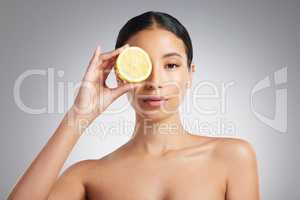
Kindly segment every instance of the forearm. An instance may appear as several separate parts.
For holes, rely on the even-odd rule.
[[[10,200],[26,199],[37,200],[41,200],[46,199],[51,190],[51,188],[55,182],[64,163],[68,157],[72,149],[80,137],[82,133],[89,124],[91,122],[87,119],[81,118],[74,113],[73,110],[69,110],[66,114],[56,130],[47,143],[40,152],[23,175],[18,181],[8,198]]]

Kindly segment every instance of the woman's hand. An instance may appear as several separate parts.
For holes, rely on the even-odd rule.
[[[105,53],[101,52],[100,46],[97,46],[93,56],[90,61],[86,71],[83,78],[79,91],[72,107],[72,110],[75,110],[76,115],[85,116],[85,119],[92,121],[108,107],[113,101],[126,92],[134,88],[140,84],[136,83],[119,82],[120,79],[118,79],[118,87],[114,88],[109,88],[106,84],[106,80],[111,70],[115,63],[118,56],[125,48],[129,47],[128,43],[126,45],[112,51]]]

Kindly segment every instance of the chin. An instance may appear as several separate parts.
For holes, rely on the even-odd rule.
[[[138,114],[140,118],[148,120],[150,122],[158,122],[163,120],[171,116],[173,114],[167,114],[169,115],[159,113],[153,114],[138,113]]]

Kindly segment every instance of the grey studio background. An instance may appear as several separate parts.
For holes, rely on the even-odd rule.
[[[46,143],[57,127],[67,108],[68,83],[77,84],[81,79],[91,56],[97,44],[101,44],[104,51],[112,50],[119,30],[128,19],[145,11],[152,10],[168,12],[178,18],[186,27],[190,33],[194,48],[194,62],[197,66],[192,89],[182,105],[182,119],[186,121],[185,127],[194,134],[205,134],[214,136],[235,137],[246,139],[253,144],[258,157],[262,199],[271,200],[300,200],[299,115],[299,38],[300,4],[298,0],[208,1],[72,1],[23,1],[7,0],[0,2],[0,36],[1,96],[0,183],[1,199],[5,198],[17,180]],[[96,119],[76,145],[65,164],[63,169],[80,160],[99,158],[113,151],[128,140],[134,124],[134,113],[124,94],[112,104],[105,113]],[[28,112],[21,107],[20,100],[25,106],[36,109],[46,108],[40,114]],[[194,91],[200,96],[207,95],[212,98],[198,98],[194,103],[191,97]],[[115,86],[114,74],[110,74],[108,81],[111,86]],[[205,108],[208,113],[202,113],[194,106]],[[26,77],[29,72],[40,73]]]

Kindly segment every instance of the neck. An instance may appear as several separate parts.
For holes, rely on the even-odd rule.
[[[133,135],[130,141],[135,144],[135,148],[145,153],[153,155],[160,155],[170,150],[174,150],[179,148],[183,146],[183,144],[188,140],[185,140],[191,136],[184,129],[181,122],[180,117],[178,112],[170,116],[161,120],[153,120],[149,119],[136,115],[136,123]]]

